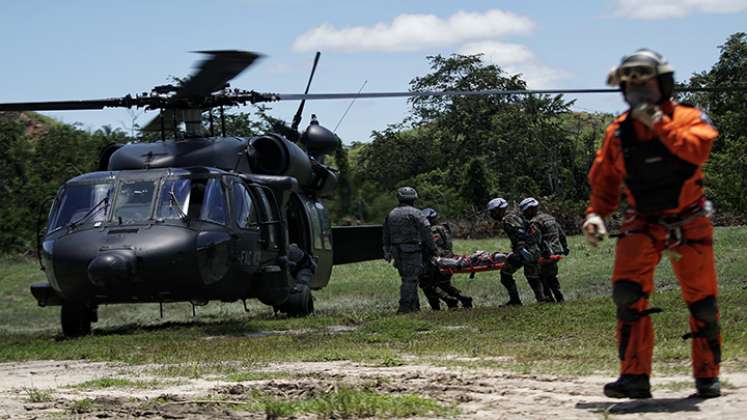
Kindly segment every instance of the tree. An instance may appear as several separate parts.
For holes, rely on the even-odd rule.
[[[708,193],[721,208],[743,212],[747,209],[747,95],[744,91],[732,90],[733,91],[704,92],[682,95],[683,99],[700,107],[706,111],[721,134],[719,139],[715,142],[710,161],[706,167]],[[694,74],[686,84],[690,87],[706,87],[730,85],[747,85],[747,34],[739,32],[730,36],[724,44],[720,46],[720,57],[710,70]]]

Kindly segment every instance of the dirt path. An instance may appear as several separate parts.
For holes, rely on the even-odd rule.
[[[344,361],[276,364],[260,368],[269,377],[282,378],[229,382],[221,375],[208,376],[204,379],[160,378],[161,384],[150,388],[116,387],[84,390],[68,386],[103,378],[121,378],[136,381],[155,380],[149,373],[158,366],[136,366],[78,361],[38,361],[34,362],[0,364],[0,418],[24,419],[58,417],[61,413],[78,418],[107,418],[142,417],[151,419],[168,418],[265,418],[263,413],[237,413],[230,410],[232,400],[239,400],[254,390],[286,399],[300,399],[337,389],[341,385],[360,387],[388,394],[416,394],[458,406],[462,419],[503,418],[602,418],[607,415],[613,418],[688,419],[744,419],[747,412],[747,373],[724,374],[725,385],[722,398],[707,400],[686,398],[692,392],[691,379],[686,376],[655,377],[653,381],[655,399],[637,401],[608,399],[601,395],[601,387],[611,378],[596,376],[571,378],[546,375],[524,375],[483,368],[449,368],[415,364],[391,367],[374,367]],[[217,403],[210,400],[219,397],[229,402]],[[94,407],[84,405],[81,400],[93,401]]]

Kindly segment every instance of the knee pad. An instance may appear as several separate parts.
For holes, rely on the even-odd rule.
[[[703,324],[698,326],[698,330],[684,335],[682,339],[695,338],[704,338],[713,354],[715,364],[719,364],[721,359],[721,348],[719,336],[720,332],[720,325],[718,317],[718,308],[715,296],[709,296],[701,300],[694,302],[689,305],[689,309],[691,314],[697,323]]]
[[[628,322],[636,321],[641,317],[641,313],[630,306],[642,298],[646,298],[647,296],[643,291],[640,284],[626,280],[614,282],[612,296],[613,301],[617,307],[617,319]]]

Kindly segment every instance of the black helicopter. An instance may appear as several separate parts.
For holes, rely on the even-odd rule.
[[[92,322],[97,322],[97,307],[102,304],[188,301],[200,306],[211,300],[232,301],[254,298],[290,315],[309,315],[313,310],[312,290],[323,288],[329,281],[332,265],[381,258],[380,226],[332,227],[322,199],[333,196],[337,181],[334,169],[324,164],[324,157],[338,148],[339,138],[315,120],[300,135],[297,130],[304,104],[303,100],[286,135],[271,133],[251,138],[226,137],[223,107],[276,99],[270,96],[224,88],[227,82],[257,60],[258,54],[239,51],[208,51],[209,58],[201,62],[197,72],[178,86],[162,86],[140,96],[90,101],[0,104],[0,111],[94,109],[113,106],[161,109],[160,115],[143,129],[160,129],[161,141],[109,145],[101,153],[97,171],[81,175],[64,182],[53,200],[44,232],[40,233],[39,256],[48,281],[31,285],[31,291],[40,306],[60,305],[62,330],[65,336],[89,335]],[[289,271],[288,245],[294,244],[315,261],[316,271],[309,284],[297,283]],[[209,132],[202,124],[202,114],[219,107],[221,120],[221,136],[215,136],[211,111]],[[319,58],[317,54],[309,81],[308,90]],[[174,139],[166,139],[167,126],[174,132]]]
[[[227,82],[254,63],[261,55],[243,51],[204,51],[210,57],[200,63],[198,71],[180,84],[160,86],[140,95],[93,100],[14,103],[0,103],[0,111],[98,110],[108,107],[135,107],[161,111],[144,129],[160,131],[161,141],[110,145],[102,150],[97,171],[78,176],[61,186],[49,211],[46,228],[38,236],[41,265],[49,281],[31,284],[31,291],[40,306],[61,306],[61,322],[64,336],[89,335],[100,304],[186,302],[199,306],[215,299],[228,302],[253,298],[291,315],[307,315],[313,311],[312,291],[327,285],[334,265],[382,258],[381,225],[332,227],[322,200],[334,194],[337,181],[334,169],[324,164],[324,157],[336,150],[340,141],[335,134],[320,125],[314,117],[304,133],[297,132],[306,100],[331,99],[493,95],[534,95],[620,92],[616,89],[432,91],[308,94],[319,57],[318,52],[304,94],[274,94],[228,88]],[[302,100],[290,128],[250,138],[226,136],[224,107],[282,100]],[[316,271],[309,284],[299,282],[290,274],[288,252],[292,243],[316,261]],[[729,90],[735,87],[675,89],[681,91]],[[220,135],[215,135],[214,109],[219,109]],[[208,129],[203,124],[203,113],[208,112]]]

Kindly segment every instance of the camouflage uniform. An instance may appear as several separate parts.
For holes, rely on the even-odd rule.
[[[555,255],[567,255],[569,251],[565,234],[562,228],[553,216],[546,213],[539,213],[529,221],[530,231],[535,237],[539,246],[541,254],[545,258]],[[557,276],[558,274],[558,266],[557,261],[549,261],[539,265],[539,273],[541,282],[548,301],[560,303],[564,301]]]
[[[423,272],[423,262],[430,259],[435,254],[435,249],[429,223],[421,211],[410,205],[402,204],[390,212],[385,221],[383,228],[383,247],[385,258],[392,257],[400,275],[402,282],[400,290],[399,312],[401,313],[419,311],[418,284],[418,278]]]
[[[542,302],[546,300],[541,284],[539,268],[537,261],[540,255],[540,250],[535,237],[530,231],[530,225],[523,216],[515,212],[505,214],[502,220],[503,229],[510,240],[512,251],[508,256],[505,264],[501,272],[501,282],[509,293],[509,304],[521,304],[513,274],[523,266],[525,276],[538,302]]]
[[[464,308],[472,307],[472,298],[462,294],[460,290],[455,287],[451,284],[451,274],[445,274],[440,272],[433,264],[428,261],[424,272],[420,277],[420,285],[432,309],[436,310],[440,309],[440,300],[443,300],[449,308],[457,307],[457,303],[461,302]],[[436,256],[450,258],[454,256],[452,243],[449,228],[442,223],[431,226],[432,237],[436,248]]]
[[[316,268],[316,263],[312,257],[294,243],[289,245],[288,250],[289,270],[291,274],[296,280],[296,285],[304,285],[308,287],[314,275]]]

